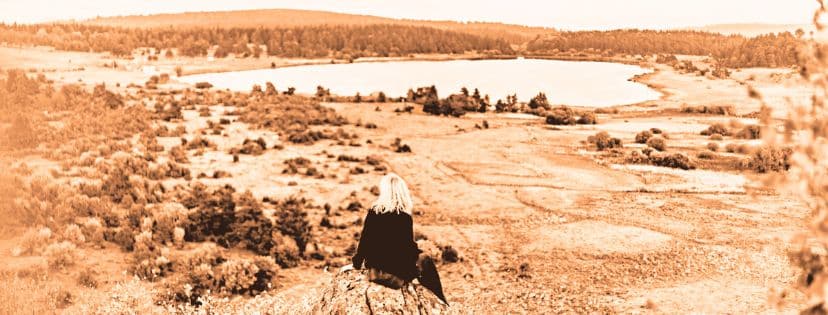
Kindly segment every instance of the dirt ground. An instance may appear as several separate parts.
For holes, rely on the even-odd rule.
[[[344,208],[351,192],[370,202],[369,187],[376,185],[383,173],[351,174],[352,164],[329,158],[343,154],[360,157],[377,155],[407,181],[415,198],[415,231],[442,245],[450,245],[459,251],[462,261],[438,265],[448,300],[470,313],[764,313],[791,312],[804,303],[804,297],[793,290],[781,310],[768,303],[772,292],[789,289],[798,275],[787,259],[788,239],[801,228],[808,209],[789,197],[773,192],[744,189],[756,176],[738,171],[681,170],[639,165],[619,165],[599,160],[584,140],[602,129],[633,147],[636,132],[656,127],[670,135],[670,151],[699,152],[709,140],[698,133],[714,122],[728,122],[735,117],[666,113],[661,110],[690,105],[731,104],[741,116],[759,110],[760,103],[748,97],[746,85],[754,85],[782,118],[787,95],[806,96],[788,69],[745,69],[734,73],[731,79],[713,79],[676,72],[666,66],[654,65],[658,71],[638,80],[662,90],[666,96],[661,100],[623,107],[618,114],[598,114],[598,125],[550,127],[539,118],[492,113],[470,114],[460,118],[426,116],[418,109],[412,114],[394,112],[400,103],[324,103],[353,122],[374,123],[378,128],[342,127],[359,135],[360,146],[338,146],[324,140],[312,145],[291,145],[272,131],[255,129],[224,114],[235,109],[228,106],[210,106],[210,117],[200,117],[197,111],[185,111],[183,125],[191,132],[206,126],[208,120],[233,119],[225,135],[205,136],[219,146],[198,156],[190,154],[187,166],[195,174],[226,170],[232,177],[199,180],[215,187],[229,182],[239,190],[250,190],[256,198],[302,194],[318,202]],[[99,66],[109,59],[101,55],[28,50],[0,47],[0,67],[52,69],[41,73],[59,82],[143,83],[149,75],[139,67],[118,69]],[[267,294],[294,304],[328,283],[332,270],[312,265],[286,270],[280,276],[283,286]],[[87,264],[114,276],[95,295],[131,278],[118,269],[125,255],[114,248],[86,253],[91,259]],[[327,173],[339,175],[334,180],[282,174],[284,159],[306,156]],[[268,150],[260,156],[242,156],[238,164],[227,151],[249,137],[286,145],[284,150]],[[336,230],[317,231],[322,246],[338,252],[357,241],[350,235],[336,235]],[[32,264],[33,257],[10,257],[15,237],[10,235],[0,246],[0,260],[9,266]],[[389,148],[396,138],[411,147],[412,153],[396,153]],[[336,220],[353,222],[365,214],[361,212],[346,212]],[[179,138],[159,138],[159,142],[169,149]],[[311,221],[319,221],[322,209],[310,213]],[[728,139],[723,141],[744,143],[749,140]],[[66,310],[82,312],[81,305]],[[490,128],[478,128],[485,120]],[[162,70],[174,65],[160,64]],[[189,69],[204,70],[194,64]]]

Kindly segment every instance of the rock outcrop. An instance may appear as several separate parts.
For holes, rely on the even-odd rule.
[[[392,289],[369,281],[365,270],[351,270],[345,272],[341,272],[335,276],[330,286],[323,291],[321,299],[314,307],[313,314],[440,314],[451,314],[449,307],[441,301],[431,292],[418,284],[410,284],[400,289]]]

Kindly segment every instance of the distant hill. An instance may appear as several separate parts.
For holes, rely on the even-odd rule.
[[[555,33],[555,29],[539,27],[531,27],[498,23],[482,22],[426,21],[388,18],[373,16],[348,14],[320,11],[285,9],[264,9],[259,10],[224,11],[214,12],[197,12],[166,14],[144,15],[109,17],[101,17],[79,22],[88,25],[125,27],[136,28],[185,27],[284,27],[324,25],[367,25],[384,24],[414,26],[425,26],[439,29],[472,34],[493,38],[503,39],[513,44],[519,44],[532,39],[539,35]]]
[[[730,35],[736,34],[748,37],[754,37],[760,35],[771,33],[788,32],[793,33],[798,29],[802,29],[807,33],[815,29],[812,25],[804,24],[771,24],[752,23],[748,24],[717,24],[691,28],[693,30],[697,30]]]

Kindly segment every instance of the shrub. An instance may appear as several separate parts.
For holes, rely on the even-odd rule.
[[[273,287],[271,282],[277,271],[278,267],[269,259],[261,257],[257,257],[253,259],[247,259],[229,260],[221,264],[215,268],[215,272],[218,282],[218,286],[215,291],[233,294],[241,294],[256,295]]]
[[[582,113],[577,122],[579,124],[597,124],[597,119],[594,112],[588,111]]]
[[[697,154],[697,156],[698,158],[703,159],[714,159],[718,157],[719,156],[715,153],[711,151],[702,151]]]
[[[44,253],[47,259],[48,264],[51,269],[58,270],[62,270],[70,266],[74,265],[78,257],[76,246],[70,242],[66,241],[62,241],[62,242],[50,244],[46,249]]]
[[[655,137],[653,137],[648,139],[646,142],[647,146],[659,151],[665,151],[666,149],[666,140],[663,138],[659,136]]]
[[[689,170],[695,168],[689,158],[685,155],[681,153],[674,153],[670,154],[651,154],[649,157],[650,162],[654,165],[658,166],[675,168],[679,168],[685,170]]]
[[[97,246],[103,246],[104,238],[104,229],[100,219],[96,218],[89,218],[83,225],[82,229],[87,241]]]
[[[195,88],[200,89],[208,89],[213,87],[213,85],[211,83],[207,82],[198,82],[195,84]]]
[[[715,141],[719,141],[723,140],[723,136],[721,134],[715,133],[711,135],[710,135],[709,139]]]
[[[291,197],[281,201],[277,204],[276,217],[277,227],[281,233],[287,236],[292,237],[298,247],[300,254],[303,254],[307,245],[311,238],[311,226],[307,218],[307,214],[304,209],[305,205],[305,200]]]
[[[623,147],[622,141],[618,138],[614,138],[609,135],[606,131],[601,131],[592,136],[589,137],[587,141],[595,145],[597,150],[601,151],[606,149],[619,148]]]
[[[747,125],[742,129],[735,134],[735,137],[743,139],[760,139],[761,137],[761,127],[757,125]]]
[[[688,106],[686,105],[681,108],[681,112],[688,113],[708,114],[715,115],[735,115],[735,108],[731,105],[710,105]]]
[[[22,238],[21,243],[18,247],[13,250],[14,257],[17,256],[31,254],[40,254],[43,250],[45,245],[48,244],[52,236],[52,231],[47,227],[43,227],[38,229],[28,229],[24,234]]]
[[[768,145],[765,145],[754,151],[748,159],[744,162],[744,166],[759,173],[787,171],[791,166],[790,157],[792,149],[788,148],[780,148]]]
[[[82,286],[90,288],[97,288],[99,284],[97,279],[93,270],[89,269],[83,269],[78,275],[77,279],[77,283]]]
[[[653,136],[652,132],[649,130],[645,130],[640,132],[635,136],[635,142],[641,144],[646,144],[649,139]]]
[[[711,142],[707,144],[707,149],[713,152],[717,152],[719,148],[719,146],[718,144],[714,142]]]
[[[74,224],[69,224],[65,229],[62,234],[62,240],[70,242],[76,245],[81,245],[86,242],[86,238],[78,225]]]
[[[721,123],[715,123],[711,125],[706,129],[701,132],[701,135],[709,136],[715,134],[719,134],[725,136],[730,136],[731,134],[730,130],[723,124]]]
[[[577,119],[574,110],[568,107],[564,106],[560,106],[547,111],[546,119],[546,123],[552,125],[573,125],[577,123]]]
[[[446,246],[442,248],[441,257],[442,261],[449,263],[454,263],[459,261],[459,255],[458,251],[448,244],[447,246]]]

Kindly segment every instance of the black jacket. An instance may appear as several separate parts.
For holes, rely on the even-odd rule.
[[[419,276],[417,261],[420,252],[413,236],[413,221],[411,216],[402,212],[377,214],[373,210],[369,210],[366,216],[362,233],[356,253],[352,260],[355,269],[360,269],[364,263],[367,268],[374,268],[395,275],[408,283]]]

